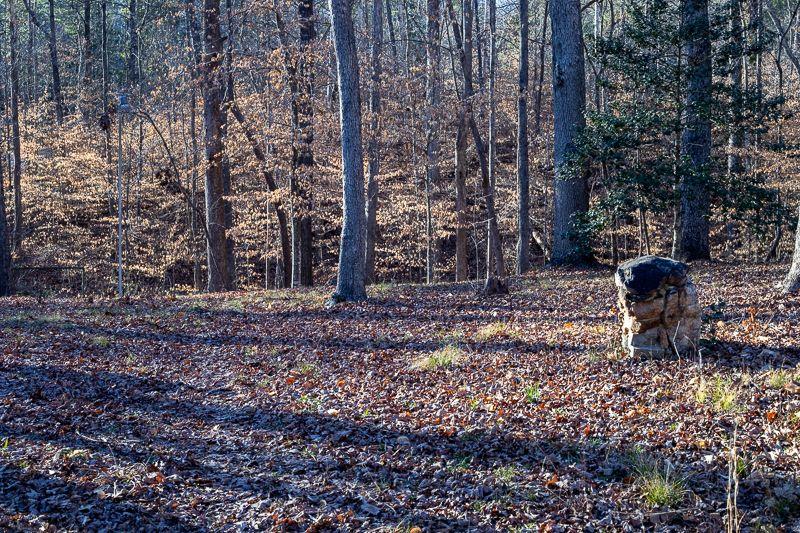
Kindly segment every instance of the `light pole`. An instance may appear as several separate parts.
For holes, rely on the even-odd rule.
[[[118,297],[122,298],[124,294],[123,283],[123,272],[124,268],[123,255],[123,198],[122,175],[123,171],[122,160],[122,138],[124,114],[131,111],[127,95],[124,91],[120,91],[118,95],[119,99],[117,111],[118,115],[118,143],[117,166],[117,212],[118,210],[117,247],[118,279],[117,287]]]

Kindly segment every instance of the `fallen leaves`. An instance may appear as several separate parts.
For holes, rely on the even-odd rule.
[[[548,270],[540,273],[528,294],[518,288],[509,297],[482,299],[467,284],[382,289],[380,300],[325,310],[323,290],[239,293],[117,302],[65,300],[50,303],[15,297],[0,309],[0,528],[48,529],[48,525],[76,529],[372,529],[401,526],[411,531],[512,529],[534,524],[542,530],[611,529],[666,527],[702,529],[725,502],[725,485],[720,476],[733,427],[738,427],[738,443],[750,466],[741,480],[740,502],[747,515],[780,526],[780,515],[764,495],[773,494],[800,471],[797,434],[800,422],[797,382],[799,301],[786,298],[776,314],[763,270],[713,266],[713,284],[700,284],[704,302],[728,301],[723,315],[714,318],[713,346],[703,348],[703,360],[635,360],[613,357],[617,320],[608,309],[616,294],[609,272]],[[687,475],[687,488],[697,503],[687,511],[643,514],[645,503],[635,488],[629,456],[640,448],[663,457]],[[736,389],[736,409],[716,409],[725,396],[709,387],[706,402],[697,402],[698,384],[718,379]],[[413,360],[437,357],[424,371],[411,369]]]

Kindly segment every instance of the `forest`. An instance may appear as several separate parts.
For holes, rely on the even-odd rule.
[[[800,0],[0,0],[0,337],[0,528],[15,531],[727,531],[800,531]]]

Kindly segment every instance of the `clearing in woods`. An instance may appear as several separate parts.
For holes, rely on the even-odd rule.
[[[772,284],[782,278],[783,266],[706,264],[693,268],[705,316],[701,357],[667,360],[631,359],[619,354],[614,285],[611,270],[545,270],[513,281],[510,297],[480,298],[471,284],[372,286],[369,303],[324,308],[325,290],[166,297],[126,301],[4,299],[0,312],[0,524],[3,528],[126,529],[302,529],[436,530],[443,527],[489,529],[658,528],[671,525],[686,529],[721,530],[726,512],[738,512],[744,525],[794,527],[800,515],[800,367],[800,297],[781,297]],[[738,479],[737,509],[727,503],[729,478]]]

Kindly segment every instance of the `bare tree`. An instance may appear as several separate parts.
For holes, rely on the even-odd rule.
[[[553,94],[555,183],[554,188],[554,215],[552,257],[553,262],[580,262],[587,259],[586,254],[575,235],[576,217],[588,210],[588,194],[585,170],[577,167],[573,164],[577,138],[585,126],[584,112],[586,103],[585,82],[584,47],[581,20],[580,0],[549,1],[552,32],[553,68],[552,78]]]
[[[366,247],[365,274],[367,283],[373,283],[375,279],[375,246],[377,234],[378,184],[378,175],[380,171],[380,153],[379,138],[380,134],[381,92],[380,88],[382,71],[381,58],[383,35],[383,5],[382,0],[373,0],[372,24],[371,63],[370,96],[370,136],[368,144],[368,164],[366,230]]]
[[[29,0],[23,0],[31,20],[34,24],[48,39],[48,43],[52,74],[51,87],[52,96],[55,107],[56,120],[59,125],[63,124],[64,115],[64,111],[57,44],[57,29],[55,15],[54,0],[48,0],[48,16],[49,28],[42,23],[33,7],[31,5]]]
[[[508,292],[504,279],[505,275],[505,268],[501,241],[494,203],[494,190],[490,175],[487,146],[480,133],[474,115],[471,101],[474,94],[469,57],[466,44],[472,40],[462,39],[461,30],[451,0],[447,0],[447,5],[450,22],[459,57],[461,67],[463,86],[460,103],[463,115],[472,137],[478,158],[481,174],[481,185],[484,196],[488,230],[489,250],[488,254],[493,259],[487,270],[485,289],[488,294]],[[465,14],[464,21],[472,19]]]
[[[224,96],[224,79],[222,70],[224,54],[220,22],[220,0],[204,0],[204,44],[203,73],[205,143],[206,162],[207,166],[205,176],[205,193],[207,241],[208,282],[207,289],[211,292],[229,290],[233,284],[233,278],[228,259],[227,229],[225,211],[225,193],[223,169],[224,145],[224,130],[226,126],[226,116],[222,108]]]
[[[18,39],[19,33],[17,15],[13,0],[9,0],[8,5],[9,21],[10,63],[9,67],[11,122],[11,144],[13,160],[11,162],[11,171],[14,194],[14,220],[12,246],[14,250],[20,250],[24,236],[24,226],[21,181],[22,168],[20,136],[19,107],[20,96],[19,91],[19,74]]]
[[[529,11],[528,0],[519,0],[520,34],[520,40],[518,78],[517,127],[517,183],[518,201],[517,218],[518,234],[516,272],[522,274],[528,271],[530,267],[529,255],[530,237],[529,192],[529,154],[527,106],[528,98],[529,64]]]
[[[709,169],[711,146],[711,125],[706,108],[710,97],[712,78],[708,0],[682,0],[682,23],[687,35],[686,47],[687,89],[685,99],[685,120],[681,143],[681,156],[692,166],[681,173],[679,184],[679,195],[672,254],[675,258],[686,261],[710,258],[709,231],[709,205],[704,176]]]
[[[431,187],[439,181],[439,154],[440,148],[438,119],[440,102],[440,74],[441,52],[440,48],[441,32],[441,0],[426,0],[426,96],[425,119],[426,155],[426,171],[425,184],[426,206],[426,283],[432,283],[434,279],[434,273],[435,255],[433,247],[433,230],[431,200]]]
[[[338,78],[343,177],[343,218],[339,258],[337,286],[332,299],[336,301],[355,301],[366,299],[365,280],[365,213],[361,111],[359,88],[359,71],[357,51],[351,11],[351,0],[329,0],[337,61],[337,74]]]

